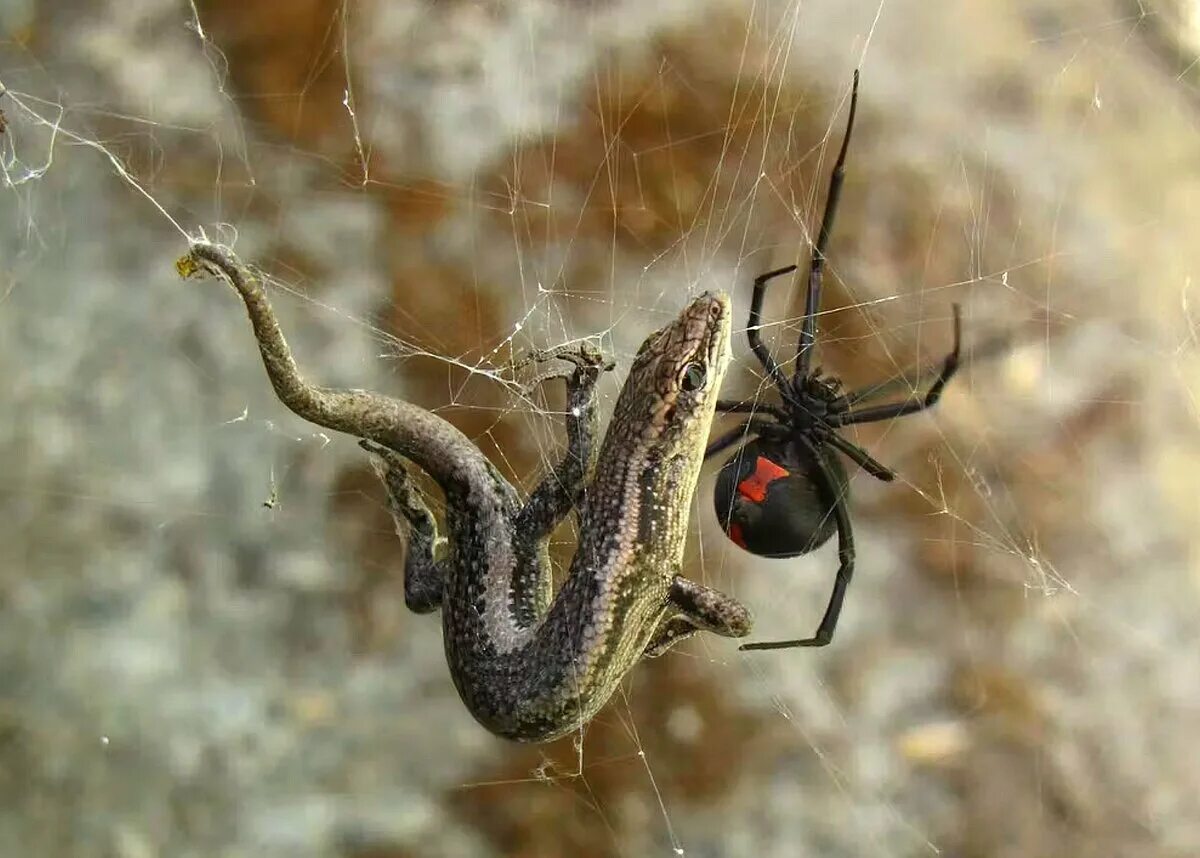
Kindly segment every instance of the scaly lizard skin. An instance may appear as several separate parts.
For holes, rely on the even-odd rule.
[[[406,603],[418,613],[442,609],[444,648],[453,682],[470,713],[491,732],[516,741],[543,742],[581,729],[609,698],[622,678],[644,656],[655,656],[700,630],[735,638],[749,634],[752,620],[746,608],[730,597],[679,576],[689,515],[720,385],[729,360],[730,306],[724,294],[698,296],[673,322],[647,337],[633,362],[598,454],[595,450],[595,383],[606,366],[599,354],[586,348],[533,355],[533,360],[568,359],[575,367],[568,379],[568,450],[557,470],[546,475],[525,504],[469,438],[443,419],[413,404],[366,391],[325,389],[308,384],[300,375],[258,278],[225,247],[199,242],[176,265],[183,277],[204,271],[223,276],[243,298],[275,393],[288,408],[310,422],[364,439],[363,446],[376,454],[398,530],[408,539],[405,579]],[[557,594],[552,594],[546,540],[573,508],[579,511],[579,542],[566,580]],[[446,539],[439,539],[436,522],[408,479],[404,459],[428,473],[445,495]]]

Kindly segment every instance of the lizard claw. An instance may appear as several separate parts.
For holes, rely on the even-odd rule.
[[[599,348],[589,341],[584,340],[576,344],[570,344],[550,349],[531,351],[514,361],[513,368],[519,369],[534,363],[544,363],[556,360],[561,360],[573,365],[573,369],[552,369],[541,373],[520,386],[520,390],[523,395],[528,395],[544,382],[552,379],[590,376],[593,381],[603,372],[607,372],[615,369],[615,361],[607,357]]]
[[[549,349],[538,349],[530,351],[513,362],[513,369],[519,369],[534,363],[544,363],[554,360],[562,360],[572,364],[579,369],[596,369],[600,371],[609,371],[615,368],[615,361],[606,357],[600,349],[590,341],[584,340],[576,344],[570,344]]]

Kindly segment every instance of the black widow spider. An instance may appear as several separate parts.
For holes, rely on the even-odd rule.
[[[857,105],[859,74],[855,72],[846,130],[831,177],[819,234],[811,255],[805,308],[793,372],[789,380],[761,339],[761,309],[767,285],[773,279],[798,269],[794,264],[755,278],[747,331],[750,346],[782,400],[780,405],[720,400],[717,405],[718,412],[751,414],[745,422],[708,445],[705,459],[751,437],[720,470],[714,491],[715,510],[726,534],[743,549],[763,557],[786,558],[806,554],[827,542],[836,529],[838,536],[840,566],[827,608],[814,637],[803,639],[743,644],[742,651],[826,645],[831,641],[854,568],[855,556],[850,517],[846,504],[849,479],[835,451],[852,460],[878,480],[892,481],[896,474],[858,446],[837,434],[839,427],[898,418],[933,406],[959,366],[961,323],[958,305],[953,306],[954,344],[935,381],[923,397],[885,405],[855,407],[891,389],[891,381],[843,394],[839,379],[821,375],[819,367],[810,372],[827,246],[843,182],[845,162]]]

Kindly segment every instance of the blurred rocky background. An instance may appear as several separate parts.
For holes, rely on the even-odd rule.
[[[1195,278],[1200,277],[1200,150],[1195,6],[1182,2],[743,2],[296,0],[0,0],[0,170],[0,856],[392,858],[415,856],[1194,856],[1200,854],[1200,383]],[[702,640],[638,669],[580,742],[526,748],[491,738],[463,710],[447,677],[437,620],[404,612],[399,571],[403,555],[369,466],[352,440],[314,433],[273,400],[237,298],[217,282],[180,282],[171,264],[202,229],[275,277],[274,298],[304,369],[327,384],[381,389],[438,410],[473,436],[510,478],[528,487],[560,443],[557,390],[530,404],[495,379],[512,352],[597,333],[619,362],[606,403],[639,340],[701,288],[731,289],[742,316],[754,274],[807,256],[857,66],[863,95],[821,318],[822,364],[854,386],[939,357],[949,345],[951,303],[961,303],[970,362],[933,413],[861,429],[855,437],[901,474],[892,486],[854,477],[858,573],[833,647],[741,655],[727,640]],[[832,546],[797,561],[754,561],[716,530],[704,482],[690,575],[736,594],[756,610],[760,639],[808,634],[823,610],[837,562]],[[768,302],[769,341],[791,348],[803,295],[781,284]],[[740,332],[729,389],[752,395],[758,380]]]

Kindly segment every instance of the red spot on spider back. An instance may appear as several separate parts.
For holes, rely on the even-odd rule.
[[[746,546],[741,526],[735,522],[731,522],[727,532],[731,540],[741,548],[746,549]]]
[[[790,476],[789,472],[775,463],[759,455],[756,461],[754,471],[737,485],[737,492],[757,505],[761,503],[766,499],[767,486],[776,480]]]

